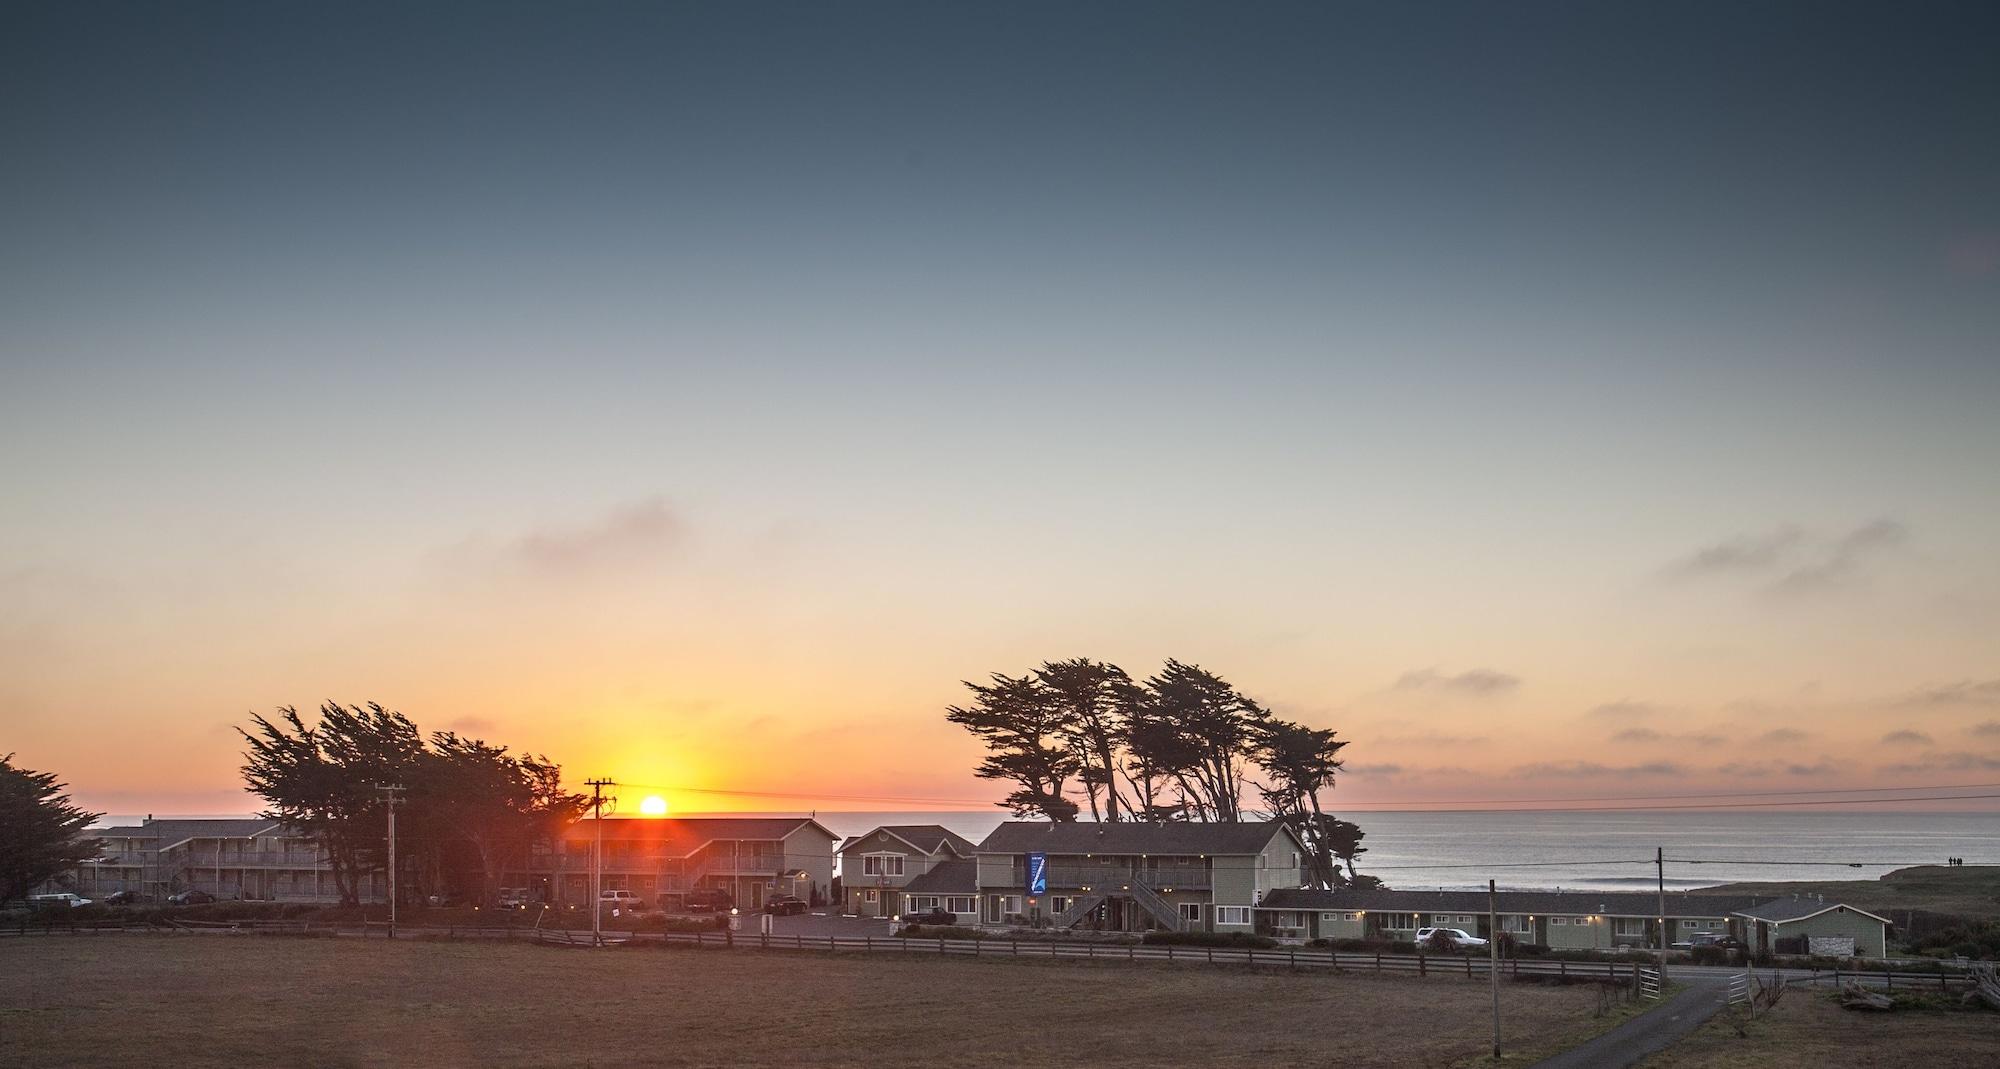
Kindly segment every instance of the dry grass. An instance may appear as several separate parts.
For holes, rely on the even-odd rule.
[[[1747,1035],[1739,1036],[1726,1015],[1716,1018],[1670,1049],[1642,1063],[1642,1069],[1823,1069],[1830,1066],[1858,1069],[1905,1069],[1912,1066],[1988,1066],[2000,1064],[2000,1014],[1990,1011],[1903,1009],[1888,1014],[1843,1010],[1829,993],[1800,990],[1790,993],[1772,1012],[1743,1026]]]
[[[1490,1010],[1486,986],[1468,982],[1136,966],[650,949],[564,950],[521,944],[433,943],[263,937],[135,935],[0,941],[0,1065],[45,1067],[446,1066],[797,1066],[1238,1065],[1445,1066],[1473,1061],[1485,1048]],[[1504,986],[1503,1010],[1522,1065],[1602,1028],[1592,988]]]

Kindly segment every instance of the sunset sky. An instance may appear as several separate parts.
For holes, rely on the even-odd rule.
[[[1277,711],[1353,739],[1334,804],[2000,782],[2000,14],[1992,4],[1672,6],[1595,16],[1588,5],[502,5],[185,5],[16,8],[0,40],[0,752],[68,779],[81,803],[121,813],[246,812],[234,726],[283,704],[379,700],[418,720],[554,756],[569,772],[655,786],[677,809],[971,807],[1004,791],[970,776],[978,747],[941,716],[966,679],[1087,655],[1148,675],[1170,656],[1216,670]]]

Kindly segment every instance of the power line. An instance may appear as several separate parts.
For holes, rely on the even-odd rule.
[[[1477,864],[1365,866],[1369,873],[1381,871],[1428,871],[1461,870],[1510,869],[1593,865],[1640,864],[1650,865],[1655,864],[1655,859],[1613,858],[1577,859],[1576,860]]]

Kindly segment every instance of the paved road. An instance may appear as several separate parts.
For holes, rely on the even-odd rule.
[[[1580,1046],[1537,1063],[1532,1069],[1625,1069],[1679,1041],[1719,1012],[1726,1003],[1727,982],[1683,970],[1677,977],[1688,984],[1687,988],[1660,1006],[1634,1018]]]

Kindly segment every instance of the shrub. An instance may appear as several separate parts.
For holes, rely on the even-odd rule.
[[[1144,935],[1142,942],[1147,945],[1179,945],[1215,947],[1265,949],[1278,947],[1278,941],[1269,937],[1243,933],[1151,931]]]
[[[894,934],[900,937],[936,939],[983,939],[988,938],[987,934],[975,928],[953,925],[928,925],[913,924],[904,926]]]

